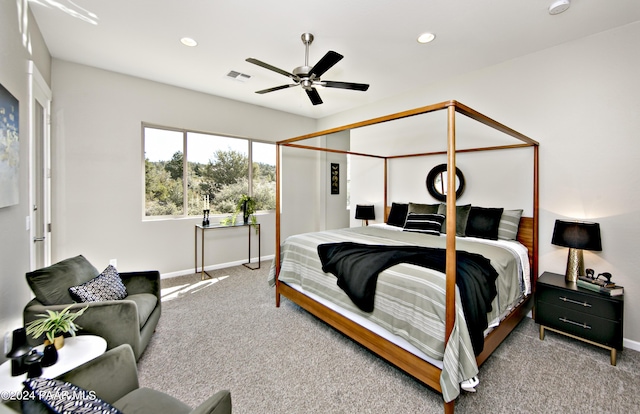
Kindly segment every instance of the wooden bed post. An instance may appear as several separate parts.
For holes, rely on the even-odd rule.
[[[280,207],[281,199],[280,193],[281,189],[281,147],[280,143],[276,143],[276,185],[275,198],[276,196],[275,223],[276,236],[275,245],[275,295],[276,307],[280,306],[279,276],[280,266],[281,266],[280,259],[281,240],[280,227],[281,205]]]
[[[388,192],[388,159],[386,156],[384,159],[384,173],[383,194],[383,217],[385,224],[388,218],[386,212]]]
[[[455,236],[456,232],[456,185],[455,139],[455,106],[451,104],[448,108],[448,145],[447,156],[448,160],[447,171],[447,183],[446,230],[448,237],[446,239],[446,297],[445,301],[446,305],[445,334],[445,346],[453,329],[455,318],[455,298],[456,276],[456,240]]]
[[[532,286],[532,294],[535,293],[535,286],[538,275],[538,256],[539,252],[538,248],[539,226],[539,145],[534,145],[534,184],[533,182],[534,192],[533,198],[534,202],[533,211],[533,262],[532,271],[533,275]]]
[[[446,280],[445,303],[445,349],[447,345],[454,326],[456,316],[455,311],[456,265],[456,180],[455,133],[455,115],[456,109],[453,104],[447,107],[448,113],[447,152],[447,183],[446,230],[447,234],[446,243]],[[455,401],[449,402],[444,402],[444,410],[445,414],[454,414]]]

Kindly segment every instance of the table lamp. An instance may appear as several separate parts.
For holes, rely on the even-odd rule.
[[[576,283],[578,276],[585,275],[583,255],[583,250],[602,251],[600,228],[598,223],[556,220],[551,243],[555,245],[569,248],[567,264],[565,275],[565,281]]]
[[[355,218],[363,220],[366,224],[364,224],[368,226],[368,220],[374,220],[375,216],[374,205],[356,205],[356,211]]]

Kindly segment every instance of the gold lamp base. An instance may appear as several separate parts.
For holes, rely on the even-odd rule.
[[[584,266],[583,249],[569,248],[569,252],[568,257],[565,275],[565,281],[567,282],[576,283],[578,276],[585,274]]]

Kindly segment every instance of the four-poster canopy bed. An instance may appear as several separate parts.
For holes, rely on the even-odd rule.
[[[280,295],[284,296],[331,326],[420,381],[443,394],[445,412],[453,412],[455,398],[459,393],[459,383],[473,374],[532,308],[538,267],[538,143],[518,132],[456,101],[448,101],[277,142],[276,187],[276,255],[271,274],[276,291],[276,306],[280,306]],[[500,320],[498,325],[485,331],[484,343],[470,353],[467,344],[467,326],[464,322],[466,313],[461,311],[460,294],[456,295],[456,275],[464,264],[456,250],[457,245],[463,250],[479,249],[481,253],[487,255],[494,266],[510,254],[489,252],[492,247],[455,237],[436,237],[406,232],[388,239],[384,230],[368,227],[347,229],[303,235],[297,242],[301,247],[299,252],[289,253],[288,241],[281,240],[282,147],[383,158],[384,165],[384,189],[385,223],[392,204],[388,199],[388,160],[399,158],[447,154],[446,222],[442,225],[443,233],[456,235],[456,153],[532,147],[533,151],[532,217],[521,217],[516,240],[527,249],[519,254],[524,264],[506,264],[498,270],[496,285],[505,283],[507,268],[520,269],[522,291],[514,293],[507,299],[500,289],[513,291],[517,289],[498,286],[492,317]],[[437,240],[436,245],[444,254],[445,262],[439,272],[402,263],[380,273],[376,305],[385,301],[378,298],[388,294],[383,285],[393,285],[397,279],[393,269],[400,269],[410,275],[410,279],[425,278],[425,284],[434,286],[443,303],[439,322],[440,332],[432,335],[441,337],[444,347],[442,354],[428,352],[430,345],[415,350],[413,345],[386,333],[373,311],[372,322],[359,317],[364,314],[357,309],[349,312],[350,302],[331,304],[323,295],[314,293],[314,288],[304,289],[315,284],[336,284],[334,276],[326,277],[321,270],[304,267],[303,261],[310,262],[312,266],[320,267],[315,247],[324,242],[353,240],[368,244],[419,245],[428,238]],[[447,150],[427,153],[381,156],[304,144],[300,141],[335,133],[406,118],[437,111],[446,111]],[[456,149],[456,117],[459,114],[520,142],[474,148]],[[287,261],[287,255],[302,255],[303,250],[312,251],[307,259]],[[311,280],[297,279],[297,273],[311,274]],[[405,290],[420,289],[424,286],[406,285]],[[408,329],[404,327],[398,329],[388,328],[395,333]],[[281,280],[284,274],[290,275],[289,282]]]

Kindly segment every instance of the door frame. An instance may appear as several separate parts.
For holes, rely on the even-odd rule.
[[[51,264],[51,121],[51,110],[52,92],[33,61],[29,61],[28,70],[29,86],[29,131],[28,135],[30,152],[29,153],[29,213],[27,225],[30,233],[29,243],[30,259],[30,270],[35,270],[37,265],[37,249],[34,240],[36,236],[36,212],[33,207],[36,202],[36,180],[38,171],[43,171],[43,205],[37,207],[43,210],[43,232],[44,236],[43,261],[45,267]],[[36,149],[37,130],[36,115],[36,107],[38,103],[43,109],[43,115],[42,160],[44,164],[41,169],[37,164]]]

